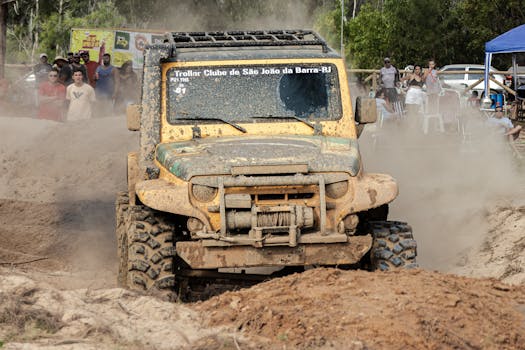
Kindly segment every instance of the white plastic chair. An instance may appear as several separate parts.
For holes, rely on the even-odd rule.
[[[428,95],[425,100],[424,106],[423,121],[423,132],[426,136],[428,134],[430,121],[432,119],[436,119],[438,126],[439,131],[443,133],[445,132],[443,117],[440,112],[439,105],[439,96],[438,96],[436,104],[435,110],[430,110],[429,106]]]

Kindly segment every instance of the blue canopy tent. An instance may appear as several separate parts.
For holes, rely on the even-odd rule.
[[[485,96],[488,97],[489,85],[489,72],[492,58],[492,54],[503,53],[510,53],[525,52],[525,23],[508,31],[489,41],[485,45],[485,61],[484,84]],[[512,57],[513,75],[516,76],[516,56],[515,53]],[[517,85],[516,79],[514,79],[515,83],[514,90],[517,88],[516,83]]]

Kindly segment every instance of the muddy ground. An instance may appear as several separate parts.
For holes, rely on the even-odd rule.
[[[371,128],[360,138],[365,170],[391,173],[399,180],[400,196],[391,207],[391,217],[410,222],[419,245],[420,270],[385,273],[315,269],[266,282],[247,289],[228,292],[204,302],[182,305],[115,287],[117,267],[113,206],[114,194],[125,187],[125,155],[138,146],[137,135],[125,130],[124,116],[60,124],[3,112],[0,122],[0,348],[5,349],[525,349],[525,172],[522,165],[496,146],[481,146],[451,133],[429,141],[395,128],[382,130]]]

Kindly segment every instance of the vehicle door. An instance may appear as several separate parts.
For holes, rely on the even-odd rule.
[[[454,72],[465,71],[465,67],[445,67],[443,72],[440,76],[440,81],[454,89],[464,89],[466,86],[466,74],[461,74],[457,73],[453,74],[451,73]],[[448,71],[452,74],[447,74]]]

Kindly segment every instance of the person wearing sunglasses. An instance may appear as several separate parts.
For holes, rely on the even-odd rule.
[[[390,103],[394,103],[398,101],[398,96],[396,87],[400,86],[400,78],[398,69],[392,65],[389,57],[384,57],[384,66],[380,70],[379,77],[379,81],[381,88],[384,92],[386,97]]]
[[[499,132],[509,138],[509,141],[513,141],[517,139],[521,131],[522,127],[519,125],[514,126],[511,121],[508,117],[504,116],[503,109],[501,106],[497,106],[495,109],[494,115],[487,120],[488,124],[493,127]]]
[[[58,81],[58,70],[54,68],[47,73],[47,81],[42,82],[39,86],[39,101],[38,118],[56,121],[63,121],[64,113],[66,90],[65,86]]]

